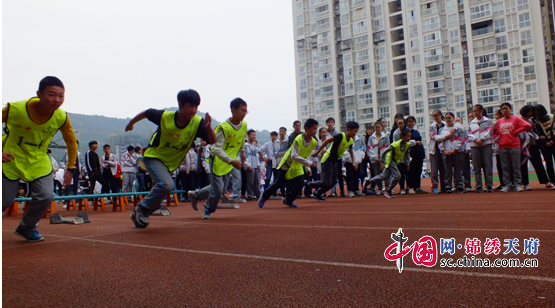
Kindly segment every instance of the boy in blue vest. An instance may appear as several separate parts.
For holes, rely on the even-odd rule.
[[[293,143],[278,166],[277,171],[277,177],[273,184],[263,193],[258,202],[259,207],[262,208],[267,200],[287,181],[291,190],[283,201],[283,204],[292,208],[298,207],[293,203],[297,197],[301,192],[304,185],[304,179],[305,171],[310,176],[312,175],[311,168],[316,168],[316,164],[307,159],[317,143],[315,136],[318,130],[318,122],[310,117],[304,124],[305,134],[299,134],[293,141]]]
[[[47,76],[40,81],[37,97],[26,100],[8,104],[2,111],[2,122],[6,124],[6,133],[2,137],[2,212],[14,203],[20,178],[29,183],[32,196],[32,200],[19,225],[14,233],[30,242],[42,241],[44,237],[36,230],[36,226],[51,204],[53,197],[52,164],[47,152],[47,148],[55,133],[60,129],[68,149],[68,155],[67,168],[64,175],[64,183],[71,183],[77,158],[77,143],[70,120],[66,112],[60,109],[64,101],[65,91],[64,85],[57,77]]]
[[[392,177],[390,184],[384,194],[388,198],[394,198],[392,191],[399,181],[401,175],[398,169],[398,165],[403,158],[406,161],[410,161],[410,146],[411,132],[406,128],[401,131],[401,139],[393,143],[383,152],[382,157],[385,158],[386,164],[381,166],[383,172],[377,176],[376,176],[369,180],[372,184],[378,181],[386,180]],[[407,164],[407,170],[410,170],[410,164]]]
[[[177,169],[192,146],[195,139],[200,138],[211,144],[216,142],[216,135],[211,126],[211,117],[207,112],[204,120],[196,113],[201,100],[199,95],[194,89],[180,91],[177,96],[179,110],[175,111],[149,109],[138,114],[126,125],[125,132],[133,130],[134,124],[146,118],[158,126],[152,137],[149,145],[143,154],[143,163],[152,180],[152,188],[149,193],[135,208],[130,217],[136,228],[146,228],[149,224],[149,216],[160,207],[162,202],[174,188],[174,184],[171,172]]]
[[[311,189],[318,188],[318,189],[313,195],[314,198],[321,202],[326,201],[323,197],[324,193],[333,187],[336,183],[338,175],[338,164],[342,164],[342,158],[347,148],[353,162],[354,160],[355,162],[353,148],[353,139],[358,132],[359,124],[353,121],[346,122],[347,132],[345,133],[339,133],[325,140],[316,152],[311,155],[313,157],[317,157],[322,150],[330,143],[332,143],[331,147],[327,150],[322,159],[322,177],[321,181],[311,182],[307,184]],[[356,172],[358,169],[358,165],[353,165]]]

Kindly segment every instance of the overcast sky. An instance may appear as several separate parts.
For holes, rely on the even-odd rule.
[[[133,116],[144,109],[177,106],[176,95],[179,90],[190,88],[199,91],[202,101],[198,110],[209,113],[221,122],[230,116],[229,103],[234,97],[241,97],[247,101],[249,110],[246,120],[250,128],[276,130],[281,126],[290,127],[296,118],[294,47],[291,0],[265,1],[258,0],[166,1],[75,1],[45,0],[21,1],[11,0],[2,3],[2,89],[3,103],[27,99],[34,95],[41,78],[48,75],[58,76],[66,86],[66,99],[62,109],[72,113],[93,114],[124,118]]]

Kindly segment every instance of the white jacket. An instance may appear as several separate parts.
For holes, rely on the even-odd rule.
[[[438,135],[443,136],[444,140],[440,142],[438,146],[441,151],[445,151],[452,152],[453,150],[457,150],[457,152],[464,152],[464,143],[465,133],[462,127],[459,123],[455,123],[454,126],[450,127],[446,126],[442,128]],[[454,128],[456,131],[453,136],[453,137],[449,139],[445,139],[445,136],[449,135]]]
[[[123,173],[127,172],[131,172],[135,173],[136,171],[135,165],[136,166],[137,165],[137,161],[136,157],[128,152],[127,152],[122,155],[122,161],[121,165]]]
[[[360,164],[364,158],[367,149],[363,137],[358,134],[354,137],[353,147],[354,157],[355,160],[354,164]],[[344,162],[352,163],[350,153],[348,149],[344,152],[343,160],[346,161]]]
[[[383,152],[389,145],[389,134],[385,132],[382,132],[379,141],[376,135],[376,133],[373,133],[369,138],[368,144],[367,147],[368,151],[368,155],[370,158],[370,162],[373,163],[377,163],[376,159],[380,159],[381,154],[383,154]],[[382,161],[382,163],[386,163],[384,162]]]
[[[115,176],[117,172],[117,165],[116,156],[112,154],[110,154],[110,156],[108,160],[106,160],[106,155],[103,155],[100,159],[100,167],[101,171],[106,168],[110,168],[110,170],[113,176]],[[103,163],[105,162],[103,161],[108,161],[108,163]]]
[[[430,139],[428,147],[428,153],[431,155],[435,154],[436,143],[445,140],[445,136],[440,136],[439,133],[441,132],[441,128],[438,132],[437,124],[435,121],[430,124],[429,131],[429,137]],[[445,128],[446,124],[443,120],[441,124],[442,124]]]
[[[493,128],[493,124],[492,120],[484,116],[481,120],[475,119],[471,121],[468,131],[468,138],[471,147],[478,147],[488,145],[493,143],[493,138],[492,140],[491,133]],[[475,141],[480,139],[482,139],[482,144],[480,145],[476,144]]]

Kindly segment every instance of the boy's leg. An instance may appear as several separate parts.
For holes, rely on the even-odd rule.
[[[281,171],[277,171],[277,175],[275,178],[273,183],[266,189],[262,195],[262,199],[264,200],[268,200],[271,196],[275,194],[278,189],[279,188],[280,188],[285,181],[285,173],[287,172],[279,170]]]
[[[204,206],[205,212],[212,213],[216,211],[218,203],[221,198],[223,188],[227,181],[224,181],[224,177],[229,177],[229,175],[217,176],[211,173],[211,184],[205,187],[196,193],[197,198],[200,200],[207,200]]]
[[[317,182],[313,182],[311,186],[319,189],[315,193],[319,195],[322,195],[332,187],[333,187],[337,179],[336,170],[337,172],[336,165],[332,163],[328,160],[322,164],[322,176],[321,180]]]
[[[475,183],[476,183],[475,188],[478,189],[482,189],[482,170],[483,166],[482,162],[483,158],[483,154],[482,147],[473,147],[471,148],[472,158],[472,163],[474,167]]]
[[[291,194],[288,194],[285,200],[290,204],[293,204],[297,197],[301,192],[304,184],[304,174],[287,181],[290,182],[291,190]]]
[[[254,173],[253,189],[254,195],[257,198],[259,198],[261,194],[260,191],[260,172],[257,170],[259,169],[253,169]]]
[[[381,164],[379,163],[371,163],[371,168],[374,174],[375,174],[372,178],[372,179],[375,178],[381,174],[382,172],[380,169]],[[376,180],[375,182],[379,190],[382,190],[382,180]]]
[[[54,197],[52,193],[53,185],[50,175],[48,175],[29,183],[29,187],[32,199],[28,208],[24,214],[20,226],[27,230],[32,230],[36,229],[36,225],[47,211]]]
[[[548,182],[550,182],[547,176],[545,169],[543,165],[539,147],[538,145],[531,145],[530,148],[530,152],[531,156],[530,160],[533,166],[538,178],[540,184],[545,184]]]
[[[248,185],[246,184],[248,183],[247,178],[246,170],[242,169],[241,170],[241,196],[245,197],[247,192]]]
[[[237,198],[240,196],[241,190],[241,172],[239,169],[233,168],[231,172],[233,187],[233,198]]]
[[[273,172],[272,163],[271,161],[269,162],[267,162],[265,182],[264,187],[265,191],[270,186],[270,182],[272,177]]]
[[[344,195],[344,189],[345,183],[344,183],[342,170],[343,164],[343,160],[338,158],[336,166],[337,180],[339,187],[341,195]]]
[[[513,174],[513,178],[514,182],[513,183],[515,187],[515,188],[519,188],[522,183],[522,176],[520,170],[521,149],[519,148],[512,148],[514,149],[510,149],[511,163],[511,167]]]
[[[506,149],[500,148],[499,150],[499,154],[501,162],[501,166],[503,171],[503,183],[506,187],[510,188],[510,186],[512,183],[512,179],[511,160],[510,153],[511,152],[507,151],[511,149]]]
[[[18,192],[18,190],[19,180],[11,180],[6,177],[2,174],[2,212],[6,211],[7,208],[13,205],[15,199]]]
[[[462,153],[463,155],[463,159],[461,168],[464,185],[467,189],[471,188],[470,166],[470,154],[468,153]]]
[[[546,170],[550,181],[551,183],[555,183],[555,175],[553,159],[555,158],[555,145],[550,147],[545,146],[547,145],[543,145],[539,148],[544,158],[546,166]]]
[[[507,186],[506,182],[505,184],[503,169],[501,162],[501,159],[499,154],[497,154],[496,157],[496,165],[498,173],[498,176],[501,187]]]
[[[442,153],[444,166],[446,173],[445,177],[446,187],[447,190],[451,190],[453,187],[452,188],[453,182],[453,168],[455,157],[455,156],[450,155],[446,157]]]
[[[153,212],[160,208],[161,203],[165,200],[169,192],[173,189],[174,185],[172,177],[167,168],[159,159],[144,157],[144,164],[151,177],[152,183],[152,187],[150,192],[143,200],[139,202],[138,207],[142,209],[144,215],[148,217]]]
[[[405,190],[406,188],[405,186],[406,180],[405,178],[407,173],[406,167],[407,169],[407,164],[405,163],[401,163],[398,165],[398,169],[400,173],[399,185],[401,190]]]
[[[246,181],[247,181],[246,185],[247,191],[247,196],[253,198],[255,197],[254,190],[254,178],[255,174],[254,169],[250,171],[248,170],[245,171],[246,175]]]
[[[489,188],[493,187],[493,146],[491,145],[486,145],[481,147],[482,155],[482,165],[484,169],[484,172],[486,187]]]
[[[520,170],[522,181],[522,185],[529,185],[528,165],[528,162],[526,162],[520,165]]]
[[[386,178],[391,178],[390,184],[389,185],[387,190],[392,191],[395,186],[399,183],[399,180],[401,175],[398,169],[398,166],[395,161],[392,160],[390,163],[389,168],[384,169],[384,171],[385,172],[381,173],[388,177]]]
[[[347,188],[349,192],[353,192],[355,191],[353,183],[356,177],[354,167],[352,163],[345,162],[346,173],[347,183]]]
[[[458,190],[460,191],[464,189],[464,183],[462,173],[462,164],[464,164],[464,153],[462,152],[460,153],[456,153],[454,157],[453,166],[455,174],[454,175],[454,187]]]

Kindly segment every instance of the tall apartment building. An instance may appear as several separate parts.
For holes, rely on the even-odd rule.
[[[525,104],[542,104],[555,111],[552,87],[555,80],[554,60],[553,0],[293,0],[298,117],[302,120],[312,117],[322,123],[330,116],[336,118],[337,125],[344,129],[347,121],[354,120],[362,124],[371,123],[382,117],[390,121],[396,113],[415,115],[418,127],[426,141],[428,124],[432,121],[431,112],[436,109],[453,112],[467,123],[467,115],[474,104],[483,104],[490,114],[504,101],[512,102],[516,113]]]

